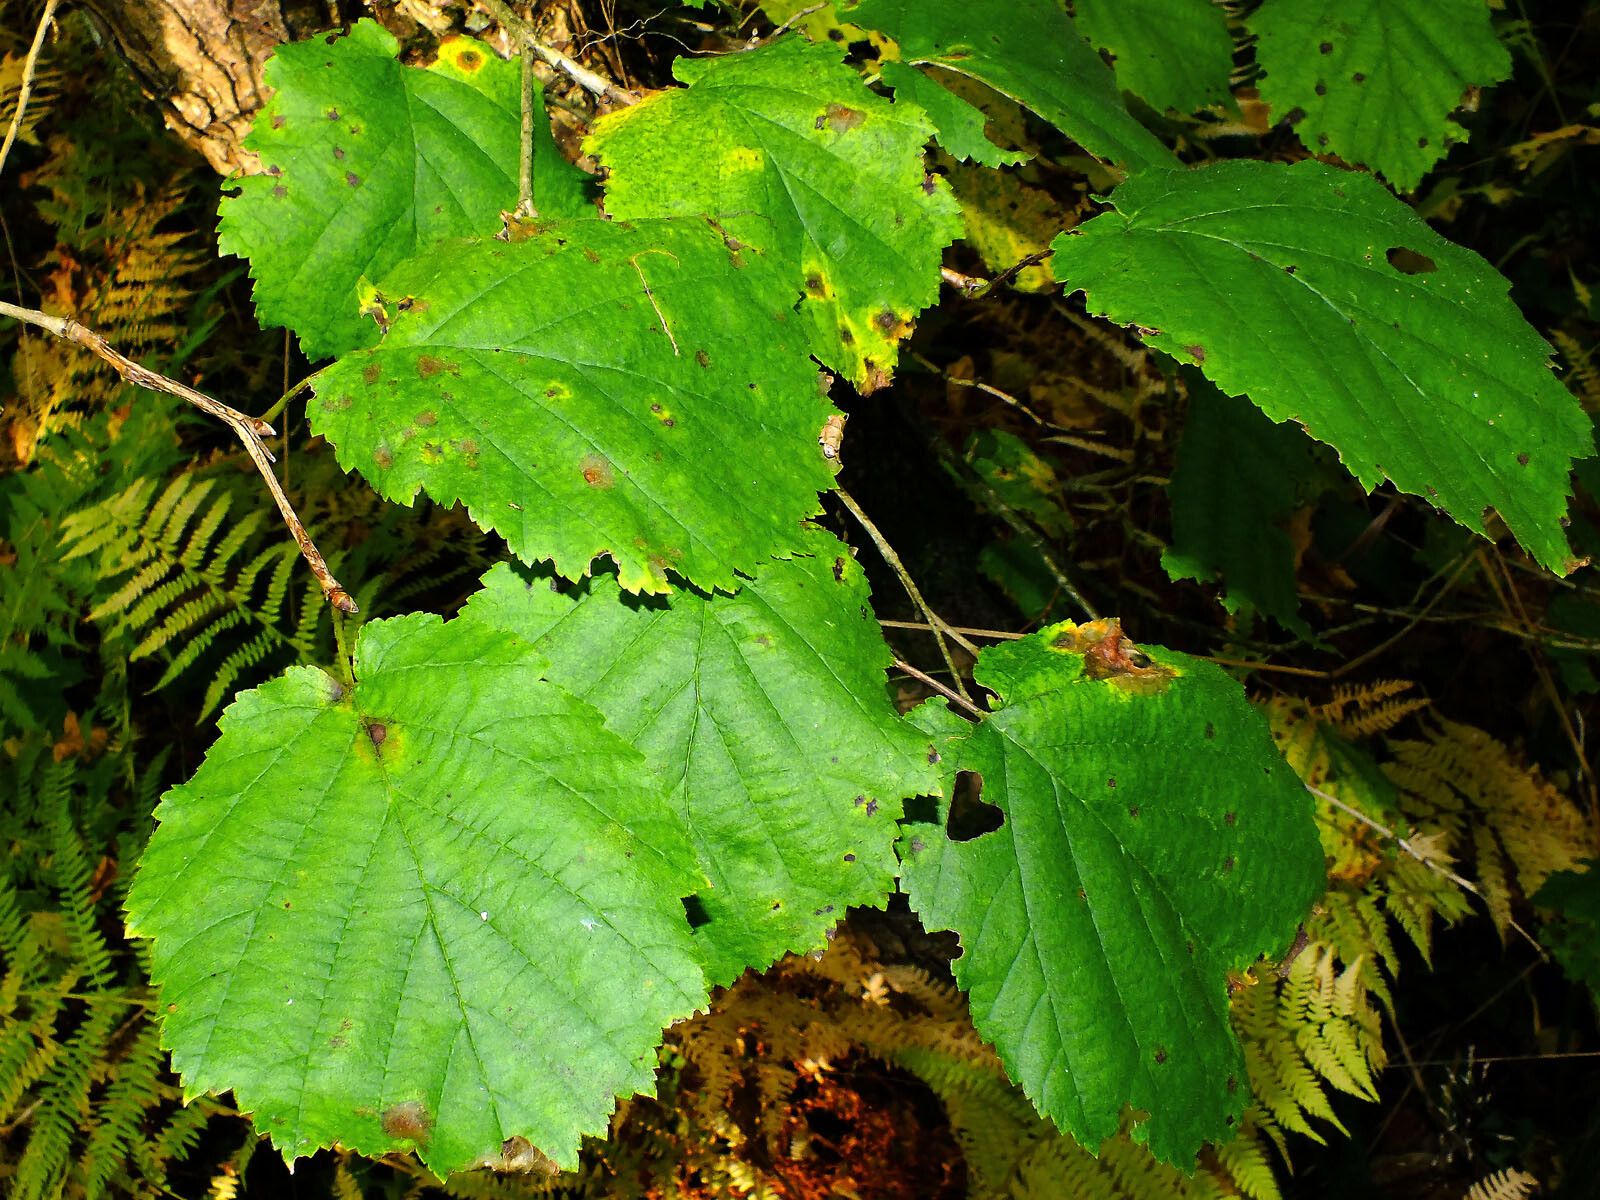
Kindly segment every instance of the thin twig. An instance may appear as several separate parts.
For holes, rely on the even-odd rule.
[[[1061,428],[1037,414],[1026,404],[1018,398],[982,381],[954,376],[920,353],[914,353],[913,358],[918,364],[941,377],[947,384],[977,390],[1009,405],[1040,426],[1053,429]]]
[[[1024,638],[1029,634],[980,628],[946,625],[951,632],[972,637],[979,637],[1000,640],[1016,640]],[[882,627],[932,632],[936,627],[926,622],[919,622],[879,619],[879,623]]]
[[[987,714],[969,699],[943,684],[924,672],[899,659],[894,659],[894,666],[908,676],[916,679],[980,719]]]
[[[1462,557],[1458,565],[1431,599],[1398,631],[1377,645],[1346,661],[1331,672],[1330,678],[1336,679],[1347,674],[1359,666],[1381,655],[1408,635],[1416,626],[1420,624],[1454,586],[1467,566],[1474,560],[1471,554]]]
[[[955,632],[926,602],[896,552],[850,494],[843,487],[836,487],[835,493],[868,534],[887,564],[896,575],[917,609],[922,612],[933,631],[936,643],[961,695],[970,700],[963,685],[961,673],[956,668],[946,640],[947,635],[976,659],[979,652],[976,646],[960,634]]]
[[[961,293],[965,298],[973,298],[989,290],[991,285],[989,280],[979,277],[965,274],[948,267],[941,267],[941,277],[944,283]]]
[[[971,481],[984,494],[992,509],[1037,555],[1060,589],[1091,620],[1099,619],[1097,611],[1083,595],[1055,559],[1040,534],[1019,517],[981,474],[969,470]],[[956,461],[946,448],[941,447],[941,453],[951,461]]]
[[[24,64],[14,114],[4,140],[0,145],[0,173],[2,173],[10,151],[20,131],[27,105],[30,99],[36,67],[49,28],[60,0],[47,0],[33,41]]]
[[[502,0],[477,0],[478,4],[503,26],[510,30],[521,44],[552,69],[558,70],[595,95],[621,106],[629,106],[640,102],[637,95],[598,75],[541,41],[532,25],[520,17]]]
[[[796,11],[764,38],[757,41],[753,45],[762,45],[773,41],[789,29],[808,16],[828,7],[828,1],[814,4]]]
[[[1330,672],[1326,670],[1275,664],[1257,660],[1244,660],[1205,655],[1194,656],[1220,666],[1257,671],[1274,672],[1324,680],[1330,678]]]
[[[288,528],[330,605],[346,614],[358,611],[355,600],[334,578],[290,504],[271,468],[274,458],[261,439],[275,433],[270,423],[247,415],[192,388],[141,366],[114,349],[103,337],[72,320],[0,301],[0,314],[41,329],[86,348],[114,367],[127,383],[179,398],[223,422],[236,433],[267,485]]]
[[[1549,702],[1554,709],[1570,744],[1588,793],[1591,823],[1600,833],[1600,793],[1580,735],[1563,701],[1545,659],[1545,652],[1537,638],[1529,638],[1528,656],[1538,675]],[[1484,551],[1481,556],[1487,568],[1497,566],[1504,577],[1504,592],[1492,569],[1486,570],[1486,577],[1507,616],[1508,624],[1514,615],[1528,631],[1533,631],[1536,626],[1529,615],[1502,556],[1495,547],[1489,547],[1492,554]]]
[[[1415,848],[1410,841],[1385,825],[1331,794],[1307,783],[1306,788],[1310,793],[1370,828],[1381,836],[1394,842],[1400,849],[1437,874],[1487,902],[1481,890],[1469,880],[1441,865]],[[1537,940],[1513,919],[1508,923],[1531,944],[1542,958],[1546,957],[1544,949]]]

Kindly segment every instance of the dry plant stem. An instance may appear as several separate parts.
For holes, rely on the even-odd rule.
[[[981,719],[986,714],[969,699],[943,684],[932,677],[900,659],[894,659],[893,666],[910,677],[916,679],[976,717]]]
[[[26,108],[30,97],[37,64],[49,27],[52,23],[59,0],[47,0],[34,38],[24,64],[14,115],[0,148],[0,173],[2,173],[12,147],[20,131]]]
[[[261,440],[275,432],[270,424],[240,412],[188,386],[151,371],[122,355],[99,335],[71,320],[0,301],[0,315],[9,317],[85,347],[113,366],[127,383],[184,400],[226,424],[236,433],[269,489],[290,532],[332,607],[347,614],[357,611],[356,601],[333,577],[288,500],[272,469],[273,457]]]
[[[540,41],[531,25],[520,17],[502,0],[476,0],[477,4],[511,32],[526,49],[553,69],[558,70],[595,95],[621,106],[637,104],[640,97],[598,75]]]
[[[1484,895],[1477,886],[1457,873],[1442,866],[1416,849],[1408,839],[1364,813],[1329,793],[1307,783],[1306,788],[1310,793],[1373,830],[1381,836],[1392,841],[1403,851],[1432,871],[1482,900]],[[1529,942],[1542,958],[1547,957],[1541,944],[1513,919],[1509,925]]]
[[[926,602],[895,551],[849,493],[841,487],[836,487],[835,492],[846,507],[866,531],[881,555],[897,576],[915,606],[920,610],[931,627],[937,646],[961,696],[970,702],[964,687],[961,674],[956,668],[946,640],[947,634],[977,659],[978,648],[952,629]]]

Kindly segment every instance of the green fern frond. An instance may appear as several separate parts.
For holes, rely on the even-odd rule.
[[[232,522],[233,496],[215,481],[188,474],[175,477],[157,496],[152,481],[142,480],[107,500],[66,518],[61,531],[66,557],[98,556],[101,594],[89,617],[103,627],[106,638],[123,646],[129,662],[161,655],[166,665],[152,690],[167,688],[206,665],[208,683],[200,716],[208,716],[246,679],[311,656],[320,595],[309,576],[297,590],[292,587],[292,571],[298,560],[294,543],[268,527],[264,510],[253,510]]]

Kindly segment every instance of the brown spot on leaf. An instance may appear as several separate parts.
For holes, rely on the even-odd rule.
[[[281,198],[287,195],[287,188],[281,184],[273,187],[271,194],[276,198]]]
[[[1154,1060],[1158,1065],[1163,1064],[1167,1061],[1167,1051],[1163,1048],[1157,1048],[1154,1055]]]
[[[609,490],[615,483],[614,473],[609,462],[602,456],[591,454],[582,459],[581,472],[585,483],[592,487]]]
[[[1235,868],[1235,860],[1234,856],[1230,855],[1224,859],[1223,870],[1225,873],[1230,872]]]
[[[374,463],[379,469],[387,470],[393,466],[393,453],[386,443],[380,443],[374,451],[373,456]]]
[[[865,116],[862,112],[836,103],[829,103],[825,113],[828,123],[837,133],[845,133],[858,127],[865,121]]]
[[[832,568],[833,576],[837,582],[843,582],[845,569],[845,561],[843,557],[835,557]]]
[[[416,362],[416,370],[420,379],[426,380],[449,369],[447,364],[439,358],[430,354],[422,354]]]
[[[476,51],[468,50],[461,53],[456,61],[462,70],[470,73],[479,69],[482,64],[482,56]]]
[[[592,264],[597,264],[601,261],[598,253],[591,248],[586,246],[583,249],[584,258]]]
[[[1519,466],[1526,467],[1530,461],[1530,455],[1524,451],[1516,456],[1516,460]]]
[[[360,186],[362,181],[359,175],[353,172],[347,172],[346,177],[347,184],[352,188],[356,188]]]
[[[386,724],[380,721],[371,721],[366,724],[366,732],[375,749],[380,749],[386,740],[388,732]]]
[[[281,177],[283,173],[281,166],[274,164],[267,168],[267,174],[274,177]]]
[[[1367,76],[1361,72],[1355,72],[1352,76],[1352,83],[1359,85],[1365,82]]]
[[[1328,41],[1323,41],[1319,46],[1319,52],[1325,55],[1331,53],[1333,49],[1333,44]]]
[[[710,360],[707,353],[703,348],[695,351],[695,359],[698,365],[703,368],[708,368],[710,365]]]
[[[1325,83],[1319,80],[1314,87],[1315,94],[1319,96],[1325,96],[1327,92],[1327,87]]]
[[[381,1126],[384,1133],[391,1138],[406,1139],[419,1144],[426,1143],[431,1134],[433,1119],[425,1106],[420,1101],[407,1101],[389,1107],[381,1114]]]
[[[874,316],[873,321],[883,333],[888,334],[892,332],[899,323],[899,317],[891,310],[885,309]]]
[[[805,282],[806,291],[818,295],[824,294],[824,281],[822,275],[818,272],[813,272],[807,275]]]
[[[340,147],[334,147],[332,152],[336,160],[343,160],[346,156],[346,152]]]
[[[1225,812],[1225,823],[1229,826],[1235,826],[1237,819],[1236,813],[1232,811]]]
[[[1200,344],[1189,345],[1184,347],[1185,351],[1192,357],[1197,364],[1203,364],[1206,359],[1206,352]]]
[[[326,114],[328,120],[335,121],[340,120],[340,114],[336,108],[330,108]]]
[[[922,190],[925,194],[930,196],[934,195],[937,189],[936,180],[932,174],[926,174],[921,185]]]
[[[286,115],[278,114],[273,116],[271,123],[272,129],[282,129],[286,123]]]
[[[363,368],[362,375],[364,382],[369,386],[375,385],[381,376],[381,366],[376,362],[372,362]]]
[[[436,413],[431,410],[425,410],[417,415],[416,421],[419,426],[430,427],[436,424],[437,420]]]

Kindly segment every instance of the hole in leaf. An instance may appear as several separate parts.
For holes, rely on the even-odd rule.
[[[938,809],[937,798],[930,796],[919,796],[906,799],[903,804],[905,822],[913,824],[932,824],[938,821]]]
[[[1004,823],[1004,814],[998,807],[983,800],[981,795],[983,782],[981,774],[971,771],[960,771],[957,775],[953,789],[947,831],[950,838],[959,842],[970,841],[1001,828]]]
[[[1386,252],[1386,259],[1392,267],[1406,275],[1413,275],[1432,272],[1438,269],[1436,263],[1428,256],[1404,247],[1391,247]]]
[[[709,923],[711,919],[699,895],[691,895],[681,898],[688,924],[692,929],[701,927]]]

